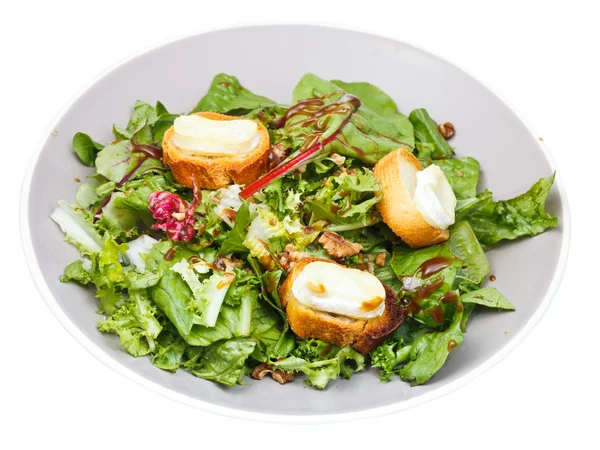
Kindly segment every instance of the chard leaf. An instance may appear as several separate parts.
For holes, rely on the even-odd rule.
[[[242,115],[260,108],[276,106],[276,103],[265,97],[259,96],[254,94],[240,84],[236,77],[221,73],[215,76],[207,94],[202,98],[192,112],[198,112],[207,111],[233,115]]]

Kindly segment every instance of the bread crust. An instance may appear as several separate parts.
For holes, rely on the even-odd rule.
[[[176,147],[173,142],[174,126],[172,126],[165,132],[162,143],[163,149],[163,162],[170,167],[172,173],[177,182],[189,188],[193,188],[195,183],[197,187],[207,189],[217,189],[232,184],[246,185],[258,179],[268,168],[268,159],[270,148],[270,141],[268,132],[264,125],[258,121],[254,121],[258,126],[258,130],[260,137],[260,142],[254,150],[244,157],[208,157],[195,155]],[[252,120],[239,117],[234,117],[212,112],[200,112],[194,114],[212,120]]]
[[[368,353],[384,341],[402,322],[404,317],[403,310],[398,304],[394,293],[387,285],[383,284],[386,294],[384,315],[371,319],[356,319],[315,310],[308,307],[296,299],[292,291],[292,285],[307,264],[317,261],[327,262],[333,264],[338,264],[334,261],[312,257],[303,259],[297,263],[279,289],[279,296],[287,318],[293,332],[302,339],[313,337],[338,346],[352,346],[363,355]]]
[[[382,191],[378,194],[383,196],[378,204],[377,208],[386,224],[407,244],[414,249],[440,243],[446,241],[449,236],[449,231],[436,228],[428,224],[417,209],[412,193],[407,192],[403,179],[407,173],[414,173],[423,170],[423,166],[413,154],[403,149],[398,149],[388,154],[377,163],[374,168],[374,177],[379,180]]]

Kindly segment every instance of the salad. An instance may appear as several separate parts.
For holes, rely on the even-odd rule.
[[[370,366],[379,372],[382,382],[397,378],[414,386],[428,382],[463,341],[469,317],[477,307],[509,312],[515,308],[495,287],[482,287],[491,270],[485,252],[501,241],[533,236],[557,225],[557,219],[544,211],[554,175],[536,181],[527,192],[508,200],[495,200],[489,190],[477,191],[480,165],[473,157],[457,156],[449,142],[455,130],[451,123],[437,124],[423,108],[402,115],[393,99],[369,83],[322,79],[310,73],[303,76],[293,91],[290,106],[249,92],[234,76],[218,74],[206,94],[189,114],[174,114],[158,101],[155,106],[138,101],[126,126],[113,125],[114,141],[99,143],[84,133],[74,135],[73,148],[81,163],[96,171],[77,187],[74,204],[60,200],[51,216],[82,256],[65,268],[61,282],[75,282],[93,289],[98,300],[98,332],[116,334],[123,350],[133,357],[149,357],[157,368],[167,371],[185,370],[200,378],[231,386],[267,376],[282,384],[301,376],[308,385],[323,390],[332,379],[348,378]]]

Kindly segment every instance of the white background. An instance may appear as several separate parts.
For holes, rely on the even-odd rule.
[[[0,113],[2,129],[1,209],[0,380],[0,448],[112,449],[185,447],[190,448],[331,448],[350,443],[360,447],[459,449],[564,446],[571,448],[598,448],[599,345],[600,302],[598,224],[598,199],[600,136],[598,46],[600,39],[596,1],[538,2],[384,1],[202,1],[103,2],[10,2],[2,7],[0,82]],[[335,425],[297,426],[248,422],[211,415],[157,396],[103,366],[74,341],[49,312],[30,280],[18,238],[18,190],[27,163],[51,119],[68,100],[104,68],[140,50],[178,36],[236,24],[292,21],[347,26],[408,40],[444,56],[482,78],[504,95],[529,121],[551,149],[567,188],[573,223],[571,253],[563,283],[548,313],[523,344],[501,363],[456,392],[418,408],[395,415]]]

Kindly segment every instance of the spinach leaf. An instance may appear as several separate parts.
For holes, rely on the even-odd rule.
[[[414,128],[414,133],[417,149],[417,156],[422,159],[433,158],[445,158],[450,157],[455,153],[449,145],[445,138],[441,134],[438,128],[438,124],[432,120],[428,113],[425,109],[417,109],[410,112],[409,119]]]
[[[234,385],[240,381],[243,375],[245,362],[253,351],[256,345],[256,341],[246,338],[239,338],[216,342],[205,349],[203,353],[197,360],[185,365],[186,369],[190,371],[195,376],[230,386]]]
[[[79,132],[74,135],[72,144],[75,152],[79,158],[84,164],[93,168],[96,155],[98,151],[102,150],[104,146],[94,141],[86,134]]]
[[[401,379],[408,382],[413,386],[420,385],[427,382],[444,364],[450,352],[460,344],[464,338],[461,329],[461,323],[463,315],[463,311],[457,308],[450,326],[444,331],[436,332],[425,334],[417,339],[411,346],[409,358],[410,361],[399,370],[398,373]]]
[[[489,248],[501,240],[512,240],[522,236],[534,236],[541,233],[549,228],[556,227],[558,219],[545,212],[545,203],[554,180],[554,175],[548,178],[542,178],[537,182],[525,193],[509,200],[493,202],[490,195],[486,196],[486,201],[466,213],[465,217],[469,222],[477,238],[485,249]]]
[[[423,263],[436,257],[453,258],[454,256],[450,249],[449,243],[446,243],[419,249],[412,249],[404,245],[395,247],[391,263],[392,268],[398,277],[414,275]]]
[[[500,293],[496,288],[484,288],[466,293],[461,296],[461,300],[466,304],[476,304],[488,307],[514,311],[515,307],[504,297]]]
[[[215,76],[209,89],[207,94],[202,98],[192,112],[198,112],[207,111],[233,115],[242,115],[259,108],[276,106],[276,103],[265,97],[256,95],[241,85],[236,77],[221,73]]]

